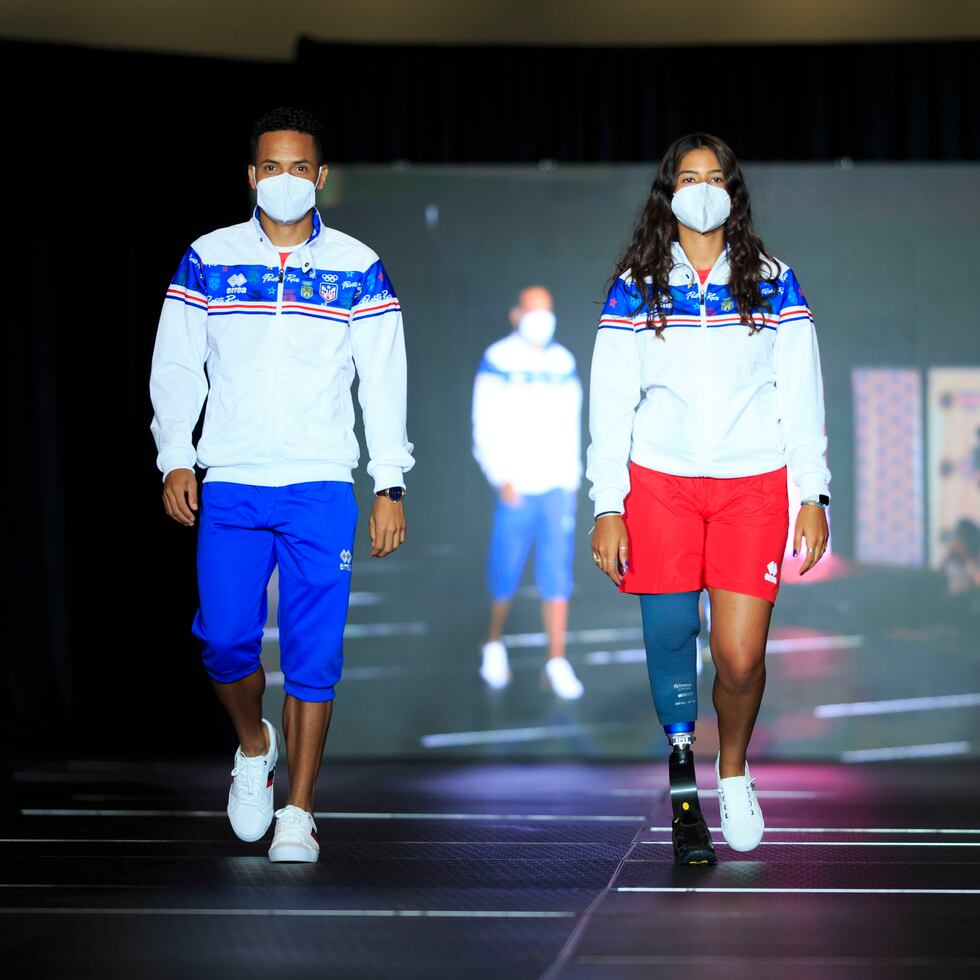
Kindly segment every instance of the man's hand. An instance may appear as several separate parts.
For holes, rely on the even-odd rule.
[[[198,509],[198,492],[196,476],[193,470],[185,469],[175,469],[168,473],[165,480],[163,494],[163,501],[166,514],[178,523],[189,527],[194,525],[196,518],[195,513]]]
[[[406,524],[403,505],[401,501],[396,502],[385,496],[375,496],[369,520],[369,530],[371,545],[371,557],[382,558],[397,550],[406,539]]]
[[[505,505],[512,506],[519,505],[523,500],[512,484],[509,482],[499,487],[499,495],[500,499]]]
[[[822,507],[812,505],[804,505],[800,507],[796,523],[794,541],[794,556],[800,553],[804,538],[807,548],[799,574],[803,575],[815,565],[823,556],[826,550],[829,538],[829,530],[826,515]]]
[[[626,528],[622,515],[610,514],[597,518],[592,538],[592,549],[593,561],[600,570],[609,577],[616,586],[620,585],[623,573],[628,569],[629,549]]]

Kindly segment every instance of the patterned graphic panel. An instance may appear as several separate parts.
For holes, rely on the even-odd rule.
[[[856,542],[855,555],[859,562],[906,566],[924,565],[924,459],[921,414],[921,380],[919,371],[859,368],[852,371],[855,434]]]
[[[980,522],[980,367],[934,368],[928,372],[929,477],[930,498],[929,519],[929,560],[932,567],[946,569],[952,591],[978,587],[977,565],[980,560],[977,550]]]

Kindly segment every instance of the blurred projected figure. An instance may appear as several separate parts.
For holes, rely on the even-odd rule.
[[[507,651],[500,638],[532,544],[535,549],[535,570],[550,651],[544,675],[555,695],[568,701],[582,697],[583,687],[565,656],[565,635],[572,574],[575,493],[581,480],[580,423],[582,392],[573,354],[553,339],[556,323],[551,295],[546,288],[534,286],[523,290],[510,314],[514,332],[487,348],[476,376],[473,401],[474,455],[497,495],[488,562],[488,579],[492,600],[489,635],[482,652],[481,676],[492,689],[504,688],[511,680]]]

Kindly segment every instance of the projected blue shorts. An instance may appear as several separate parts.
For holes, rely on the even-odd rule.
[[[541,597],[546,600],[567,600],[572,590],[573,541],[576,497],[573,492],[557,488],[545,493],[524,496],[519,504],[511,505],[498,501],[492,528],[487,570],[489,589],[494,600],[509,600],[516,591],[532,544],[535,549],[535,575]]]
[[[279,564],[279,638],[285,691],[300,700],[314,702],[330,701],[341,674],[343,635],[349,602],[351,565],[357,510],[352,484],[332,481],[302,483],[281,487],[263,487],[214,481],[203,484],[197,562],[200,605],[191,630],[202,641],[204,667],[214,680],[229,684],[258,670],[267,610],[266,589],[274,568]]]

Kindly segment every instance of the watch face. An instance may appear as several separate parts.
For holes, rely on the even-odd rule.
[[[830,502],[830,496],[825,494],[820,494],[818,498],[819,502],[824,505],[828,506]]]
[[[404,488],[399,487],[388,488],[388,495],[390,499],[397,502],[401,500],[404,494]]]

